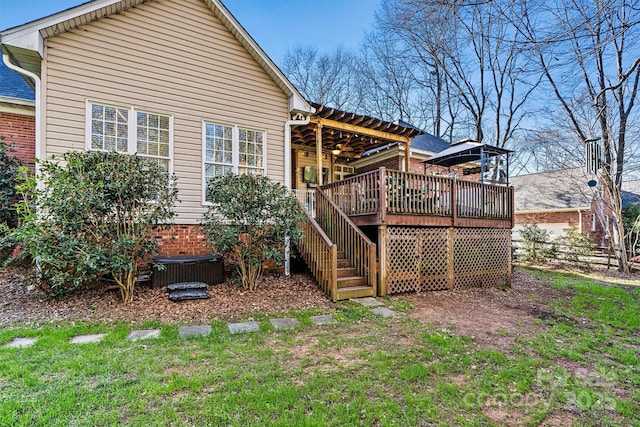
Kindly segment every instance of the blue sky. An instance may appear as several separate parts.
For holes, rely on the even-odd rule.
[[[375,12],[381,0],[222,0],[227,7],[273,60],[280,65],[288,49],[301,45],[315,46],[321,51],[330,52],[339,47],[357,50],[362,40],[364,32],[368,30],[373,21]],[[19,25],[58,12],[85,2],[84,0],[0,0],[0,30]]]

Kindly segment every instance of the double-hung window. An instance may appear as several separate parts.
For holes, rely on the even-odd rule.
[[[206,187],[211,178],[229,173],[242,174],[266,174],[266,131],[251,129],[231,125],[203,122],[203,157],[204,161],[203,170],[203,200],[207,201],[206,196]]]
[[[171,150],[173,131],[172,115],[155,113],[131,108],[88,102],[87,107],[87,133],[88,137],[87,150],[110,151],[129,154],[137,154],[159,164],[167,173],[171,173]]]

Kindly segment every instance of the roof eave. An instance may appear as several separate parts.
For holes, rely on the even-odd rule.
[[[591,210],[591,206],[582,206],[580,207],[558,208],[548,208],[521,210],[515,209],[515,214],[528,214],[549,213],[572,212]]]

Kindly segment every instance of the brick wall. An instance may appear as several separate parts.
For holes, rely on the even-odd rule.
[[[357,168],[355,171],[356,174],[364,173],[367,172],[372,171],[384,166],[385,168],[393,170],[400,170],[400,157],[395,155],[394,157],[383,159],[377,162]]]
[[[595,245],[603,243],[603,238],[606,234],[601,223],[596,216],[595,223],[595,229],[592,228],[595,212],[593,205],[591,210],[582,211],[582,226],[580,230],[580,218],[577,211],[563,212],[546,212],[523,214],[515,214],[515,225],[526,224],[567,224],[567,228],[576,228],[585,236],[591,238]]]
[[[13,154],[21,160],[26,166],[34,167],[35,151],[35,117],[31,116],[0,112],[0,135],[5,136],[5,142],[9,144],[14,150]]]
[[[172,255],[202,255],[211,253],[210,247],[207,245],[204,233],[199,225],[173,225],[171,229],[157,232],[156,238],[161,249],[161,255],[171,256]]]

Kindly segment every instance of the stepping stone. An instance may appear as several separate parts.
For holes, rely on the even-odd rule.
[[[310,319],[313,323],[317,325],[321,325],[332,324],[337,323],[337,320],[330,315],[320,315],[316,316],[311,316]]]
[[[167,285],[167,291],[171,292],[179,290],[200,289],[208,289],[208,284],[201,282],[182,282],[178,283],[174,283]]]
[[[157,329],[151,330],[135,330],[130,333],[126,338],[130,341],[135,341],[148,339],[155,338],[159,338],[161,330]]]
[[[39,338],[31,338],[17,337],[19,338],[15,338],[10,342],[4,345],[4,347],[15,348],[20,348],[29,347],[33,345],[37,340]]]
[[[179,337],[184,338],[194,336],[207,336],[210,334],[212,329],[210,325],[198,325],[194,326],[184,326],[179,328]]]
[[[376,307],[384,305],[384,303],[372,297],[365,297],[361,298],[353,298],[349,300],[353,302],[361,305],[365,307]]]
[[[385,318],[391,317],[397,314],[397,312],[393,310],[389,309],[385,307],[379,307],[371,310],[372,312]]]
[[[228,327],[231,334],[236,334],[254,332],[259,332],[259,326],[258,322],[254,321],[249,321],[251,322],[229,323]]]
[[[209,295],[207,289],[185,289],[183,290],[178,290],[170,292],[169,297],[170,300],[175,301],[191,300],[200,299],[208,299]]]
[[[74,344],[97,343],[102,341],[106,334],[91,334],[89,335],[82,335],[73,337],[70,341],[70,343]]]
[[[293,329],[297,327],[299,323],[298,319],[292,318],[271,318],[270,321],[272,325],[273,325],[275,329]]]

